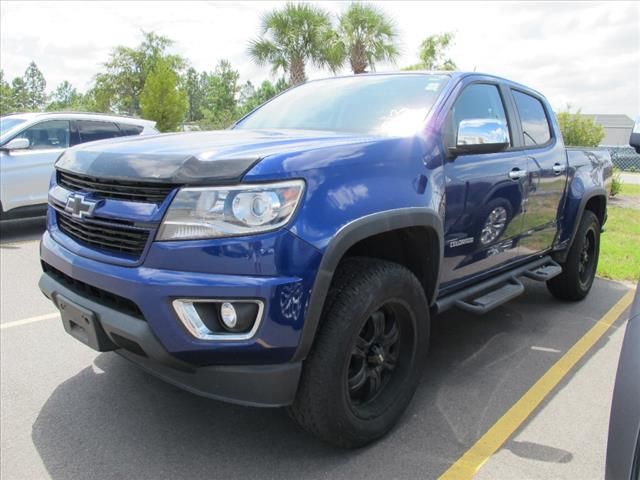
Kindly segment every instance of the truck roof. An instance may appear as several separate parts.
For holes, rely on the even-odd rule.
[[[371,72],[355,75],[341,75],[333,77],[326,77],[309,81],[331,80],[329,79],[359,76],[408,75],[443,75],[451,77],[453,79],[460,79],[469,76],[473,76],[489,78],[506,83],[516,88],[532,92],[541,97],[545,98],[544,94],[528,86],[497,75],[473,71],[452,71],[430,70],[407,70],[405,71]]]

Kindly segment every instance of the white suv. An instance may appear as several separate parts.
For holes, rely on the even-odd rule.
[[[49,181],[53,171],[53,165],[65,148],[88,142],[123,136],[157,134],[155,122],[147,120],[87,113],[26,113],[8,115],[0,118],[0,219],[7,219],[44,214],[46,207]]]

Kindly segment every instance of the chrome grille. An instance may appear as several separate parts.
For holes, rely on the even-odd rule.
[[[64,188],[73,191],[89,192],[94,193],[96,197],[150,203],[160,203],[164,200],[174,187],[172,184],[114,180],[112,179],[105,179],[70,173],[58,169],[57,174],[57,184]]]

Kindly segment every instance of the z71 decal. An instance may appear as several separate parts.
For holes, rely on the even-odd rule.
[[[460,239],[456,240],[453,240],[449,242],[449,247],[452,248],[461,246],[469,244],[474,242],[474,238],[472,237],[469,237]]]

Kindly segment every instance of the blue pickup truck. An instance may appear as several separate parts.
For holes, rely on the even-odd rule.
[[[606,151],[565,149],[555,117],[544,96],[526,87],[498,77],[473,73],[408,73],[363,75],[314,81],[292,88],[250,113],[228,130],[110,140],[68,150],[59,158],[49,192],[48,227],[41,244],[42,275],[39,288],[58,306],[64,327],[70,335],[100,352],[113,350],[164,380],[199,395],[252,406],[286,406],[292,418],[310,432],[335,445],[348,448],[365,445],[387,433],[408,406],[420,379],[429,343],[431,317],[452,307],[481,315],[523,293],[522,277],[545,282],[552,296],[573,302],[586,297],[594,280],[612,170]]]

